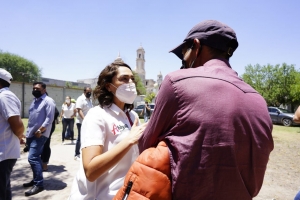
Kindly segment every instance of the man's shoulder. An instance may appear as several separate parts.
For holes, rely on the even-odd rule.
[[[55,105],[55,101],[51,98],[52,97],[46,96],[44,100],[48,103],[51,104]]]
[[[0,95],[0,102],[1,100],[4,101],[15,101],[19,102],[20,101],[16,95],[12,92],[9,90],[5,90],[1,92]]]

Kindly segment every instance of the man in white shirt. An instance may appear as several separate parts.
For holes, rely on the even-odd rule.
[[[80,159],[80,150],[81,142],[80,137],[81,129],[81,125],[84,118],[90,109],[91,108],[93,107],[92,102],[90,98],[92,93],[92,89],[89,87],[84,87],[84,93],[80,96],[77,98],[76,105],[77,113],[76,124],[78,131],[78,135],[76,144],[75,149],[75,155],[74,159],[77,160],[79,157]]]
[[[22,139],[24,131],[24,126],[20,116],[21,105],[20,101],[15,94],[10,91],[9,88],[12,78],[11,74],[5,70],[0,68],[0,170],[0,199],[11,200],[11,194],[10,177],[13,167],[20,156],[20,140]]]

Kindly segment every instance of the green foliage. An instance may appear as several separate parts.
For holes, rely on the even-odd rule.
[[[27,82],[31,82],[40,80],[41,74],[41,70],[35,63],[15,54],[8,53],[4,53],[0,50],[0,68],[4,68],[5,69],[11,73],[13,77],[13,81]]]
[[[273,106],[278,106],[281,104],[289,104],[294,105],[300,103],[300,72],[295,69],[294,65],[288,65],[284,62],[281,66],[277,64],[274,66],[270,65],[262,66],[258,64],[253,66],[249,65],[245,68],[245,72],[242,76],[245,82],[252,86],[255,89],[264,97],[268,105]]]
[[[150,93],[148,93],[145,97],[145,99],[144,97],[145,102],[151,103],[154,98],[155,98],[156,94],[152,92]]]
[[[134,79],[135,77],[136,87],[138,95],[145,95],[146,93],[146,89],[139,76],[136,72],[133,71]]]

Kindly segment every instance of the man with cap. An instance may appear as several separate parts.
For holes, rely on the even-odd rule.
[[[261,188],[270,152],[273,150],[272,123],[269,116],[266,103],[262,96],[250,86],[241,80],[229,64],[229,59],[238,46],[236,34],[229,26],[214,20],[206,20],[193,27],[181,45],[170,51],[181,59],[183,64],[180,70],[170,73],[165,77],[156,100],[156,106],[151,119],[144,133],[139,140],[140,153],[147,148],[156,146],[158,142],[164,140],[167,144],[169,149],[172,180],[172,198],[178,200],[184,199],[195,200],[201,199],[210,200],[220,199],[225,200],[239,199],[249,200],[256,196]]]
[[[20,156],[20,140],[22,139],[24,131],[24,126],[20,116],[21,105],[20,101],[15,94],[10,91],[9,88],[11,83],[12,77],[10,73],[4,69],[0,68],[0,170],[0,199],[7,200],[12,199],[11,195],[10,176],[13,168],[17,160]]]

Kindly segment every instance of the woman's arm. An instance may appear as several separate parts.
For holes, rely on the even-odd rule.
[[[62,121],[62,118],[64,113],[63,106],[62,107],[60,117],[60,121]]]
[[[300,123],[300,106],[299,106],[296,111],[293,118],[293,121],[297,123]]]
[[[137,127],[138,121],[137,117],[128,136],[115,146],[107,152],[103,153],[103,145],[95,146],[90,146],[82,149],[82,155],[83,165],[87,179],[92,182],[94,181],[104,173],[110,169],[119,162],[132,146],[132,145],[136,144],[146,127],[147,123]]]

